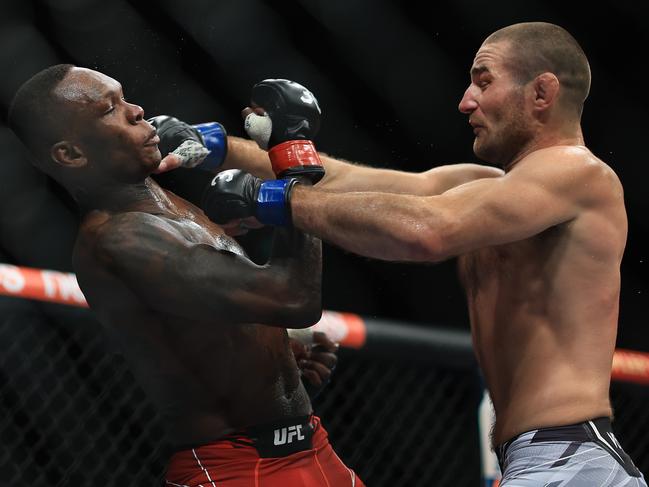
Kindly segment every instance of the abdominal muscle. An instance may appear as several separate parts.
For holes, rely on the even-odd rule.
[[[535,331],[524,336],[514,333],[502,333],[500,338],[481,336],[475,344],[496,413],[496,423],[493,429],[493,444],[498,445],[523,432],[544,427],[551,427],[578,423],[589,419],[612,415],[608,397],[611,359],[612,351],[597,348],[600,357],[594,357],[574,343],[562,343],[553,336],[552,330],[539,323],[527,322]],[[519,323],[510,322],[507,327],[525,326]]]
[[[263,424],[287,417],[308,415],[311,410],[310,402],[301,383],[295,360],[288,346],[285,329],[259,325],[210,322],[200,323],[143,313],[135,320],[121,320],[131,325],[116,330],[122,350],[134,372],[167,423],[169,440],[174,446],[204,444],[218,439],[234,431],[258,424]]]
[[[460,274],[466,287],[474,348],[496,411],[496,423],[493,429],[493,444],[497,445],[519,434],[533,429],[571,424],[598,417],[611,415],[609,396],[610,373],[615,342],[619,291],[619,276],[600,276],[596,269],[579,269],[579,258],[564,258],[571,252],[567,248],[557,256],[550,252],[539,252],[538,241],[512,244],[506,248],[482,250],[460,259]]]

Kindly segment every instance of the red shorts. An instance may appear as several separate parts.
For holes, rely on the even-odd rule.
[[[243,433],[230,435],[214,443],[178,452],[171,457],[166,475],[166,486],[179,487],[366,487],[353,471],[345,466],[329,444],[327,432],[321,425],[317,416],[290,419],[281,423],[248,429]]]

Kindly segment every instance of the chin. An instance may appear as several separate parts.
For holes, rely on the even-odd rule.
[[[474,144],[474,154],[481,160],[490,164],[497,165],[501,167],[505,167],[506,163],[503,159],[501,152],[496,148]]]
[[[473,145],[473,151],[476,156],[477,157],[482,160],[489,163],[495,163],[491,160],[492,158],[492,151],[490,151],[488,146],[486,147],[484,143],[482,143],[476,138]]]
[[[156,153],[152,155],[148,155],[142,158],[142,167],[151,172],[158,168],[162,160],[161,154],[159,150],[156,150]]]
[[[162,160],[162,156],[160,151],[156,145],[156,147],[155,152],[148,157],[153,160],[155,163],[156,167],[159,165]]]

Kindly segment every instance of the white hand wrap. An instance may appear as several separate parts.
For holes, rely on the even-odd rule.
[[[267,114],[261,115],[255,113],[251,113],[244,119],[244,128],[247,133],[257,144],[262,150],[268,150],[268,145],[272,130],[272,120]]]
[[[186,140],[171,153],[180,157],[182,161],[182,167],[192,168],[203,162],[204,160],[210,152],[210,151],[197,141],[191,140]]]

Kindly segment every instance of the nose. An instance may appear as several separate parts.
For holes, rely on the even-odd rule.
[[[143,108],[140,106],[135,104],[129,103],[128,117],[130,123],[135,124],[142,120],[143,120],[144,112]]]
[[[472,83],[466,90],[458,106],[458,108],[461,113],[468,114],[472,113],[478,106],[477,102],[475,98],[475,91],[474,86]]]

